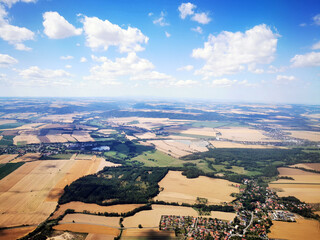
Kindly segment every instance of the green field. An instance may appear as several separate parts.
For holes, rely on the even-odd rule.
[[[2,179],[18,168],[24,164],[23,162],[18,162],[20,163],[12,163],[0,164],[0,180]]]
[[[0,125],[0,129],[10,129],[14,128],[19,127],[25,124],[26,123],[22,123],[16,122],[18,123],[9,123]]]
[[[235,122],[224,122],[206,121],[199,121],[192,123],[192,127],[200,128],[201,127],[216,128],[228,126],[228,127],[232,126],[235,127],[248,126],[246,125],[241,123]]]
[[[45,157],[46,160],[59,160],[61,159],[66,160],[70,159],[73,154],[55,154],[57,155],[53,155]]]
[[[9,145],[13,145],[13,140],[14,136],[3,136],[3,137],[0,141],[0,145],[8,146]]]
[[[154,151],[147,151],[129,160],[132,161],[137,161],[142,163],[146,166],[151,167],[170,167],[168,166],[182,167],[183,165],[186,161],[180,160],[172,157],[168,155],[157,150],[152,150]]]

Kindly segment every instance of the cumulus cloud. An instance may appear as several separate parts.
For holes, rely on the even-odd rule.
[[[279,82],[288,82],[296,80],[297,79],[293,76],[281,75],[277,75],[276,80]]]
[[[170,82],[170,85],[173,86],[182,87],[191,86],[198,85],[198,82],[193,80],[181,80],[177,81],[174,81]]]
[[[171,34],[167,32],[165,32],[165,34],[167,38],[171,37]]]
[[[18,62],[18,60],[6,54],[0,54],[0,67],[8,67],[14,64],[17,64]]]
[[[43,15],[43,20],[44,18],[43,24],[44,28],[44,32],[49,38],[54,39],[62,39],[67,38],[73,36],[79,35],[83,32],[81,28],[76,28],[71,24],[62,16],[57,12],[45,12]]]
[[[0,0],[0,2],[2,2],[9,7],[10,7],[16,3],[19,2],[30,3],[34,3],[38,0]]]
[[[28,40],[33,40],[34,38],[34,33],[28,29],[27,28],[15,26],[10,24],[8,19],[7,18],[7,13],[2,5],[0,5],[0,38],[1,38],[6,41],[10,44],[14,45],[17,50],[30,50],[32,49],[27,47],[21,42]]]
[[[191,28],[191,30],[200,34],[204,33],[203,32],[202,28],[199,26],[195,27],[197,28]]]
[[[178,8],[179,12],[181,13],[179,14],[181,19],[185,19],[188,15],[193,15],[194,13],[193,9],[197,6],[189,2],[187,3],[182,3]]]
[[[177,69],[177,71],[189,71],[193,70],[194,66],[192,65],[185,65],[187,66],[183,66]]]
[[[211,18],[209,18],[208,13],[195,13],[197,14],[193,15],[191,19],[194,21],[195,21],[201,24],[208,24],[211,20]]]
[[[72,68],[72,65],[65,65],[65,68],[69,69]]]
[[[312,52],[302,55],[296,55],[289,61],[293,64],[290,66],[295,67],[309,67],[320,66],[320,52]]]
[[[207,42],[204,43],[204,47],[193,50],[192,55],[194,58],[203,59],[206,61],[205,65],[200,69],[195,72],[198,75],[202,75],[204,79],[211,77],[221,76],[227,74],[233,74],[245,69],[245,65],[254,64],[267,64],[273,61],[275,52],[276,52],[278,34],[272,32],[272,30],[264,24],[262,24],[254,27],[243,33],[241,32],[232,32],[224,31],[216,36],[210,34]]]
[[[320,48],[320,41],[316,43],[311,47],[313,50],[319,50]]]
[[[320,25],[320,14],[318,14],[314,16],[313,19],[313,20],[316,25]]]
[[[23,78],[26,79],[36,79],[41,80],[58,79],[65,78],[73,76],[72,75],[64,70],[60,69],[56,70],[46,69],[41,69],[37,66],[31,66],[30,68],[20,71],[19,75]]]
[[[140,45],[147,43],[149,38],[144,35],[139,29],[130,27],[126,30],[115,24],[113,24],[107,20],[103,21],[96,17],[85,17],[83,21],[85,36],[86,34],[86,41],[88,46],[93,49],[104,48],[102,49],[107,50],[110,46],[114,46],[118,47],[120,52],[141,51],[145,49]]]
[[[63,60],[70,60],[74,58],[74,57],[69,55],[67,56],[61,56],[60,59]]]
[[[230,80],[226,78],[222,78],[224,79],[216,79],[212,81],[211,86],[216,87],[230,87],[236,83],[237,83],[237,80]]]
[[[80,62],[83,63],[87,62],[87,59],[85,57],[81,57]]]
[[[165,18],[166,14],[162,11],[161,10],[160,17],[154,20],[153,23],[157,25],[164,26],[168,26],[169,24],[166,20]]]
[[[90,71],[91,75],[84,77],[85,80],[92,80],[102,82],[112,83],[116,83],[121,77],[125,77],[131,80],[156,80],[171,79],[171,76],[152,70],[156,67],[147,59],[139,58],[134,52],[130,52],[126,57],[121,58],[117,58],[113,61],[105,57],[97,57],[92,54],[92,59],[97,62],[101,62],[101,65],[97,65],[91,68]]]

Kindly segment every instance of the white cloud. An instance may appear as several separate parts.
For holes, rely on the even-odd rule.
[[[178,80],[180,81],[170,82],[171,87],[172,86],[182,87],[189,86],[193,86],[199,84],[197,81],[191,80]]]
[[[8,19],[7,18],[7,13],[2,5],[0,5],[0,38],[1,38],[6,41],[10,44],[14,45],[17,50],[32,50],[21,43],[24,41],[29,40],[33,40],[34,38],[34,33],[28,29],[27,28],[15,26],[10,24]]]
[[[273,61],[275,52],[276,52],[278,34],[272,32],[265,24],[260,24],[248,30],[244,33],[240,32],[230,32],[224,31],[216,36],[210,34],[207,42],[204,43],[204,47],[193,50],[192,55],[194,58],[198,58],[206,60],[205,65],[199,70],[197,70],[195,74],[202,75],[204,79],[214,76],[221,76],[227,74],[233,74],[245,69],[245,65],[254,64],[267,64]]]
[[[65,78],[73,76],[72,75],[64,70],[60,69],[56,70],[46,69],[41,69],[37,66],[33,66],[29,68],[21,71],[20,72],[19,74],[22,78],[27,79],[47,80],[52,79],[58,79]]]
[[[312,52],[302,55],[296,55],[289,61],[293,64],[290,66],[295,67],[307,67],[320,66],[320,52]]]
[[[257,68],[255,63],[251,63],[253,64],[248,64],[248,71],[249,71],[256,74],[260,74],[264,73],[264,69],[261,69]]]
[[[211,20],[208,15],[208,13],[204,13],[204,12],[202,13],[197,13],[194,15],[193,15],[191,19],[194,21],[195,21],[201,24],[208,24]]]
[[[164,26],[168,26],[169,24],[170,23],[166,22],[165,16],[167,15],[162,11],[161,10],[160,17],[154,20],[153,23],[157,25]]]
[[[67,38],[73,36],[79,35],[83,32],[81,28],[76,28],[71,24],[62,16],[57,12],[45,12],[43,15],[43,20],[44,18],[43,24],[44,28],[44,32],[49,38],[54,39],[62,39]]]
[[[195,27],[197,28],[191,28],[191,30],[196,32],[200,34],[204,33],[203,32],[202,28],[199,26]]]
[[[165,32],[165,34],[167,38],[171,37],[171,34],[167,32]]]
[[[84,77],[85,80],[90,80],[97,81],[101,83],[106,82],[108,85],[111,81],[114,85],[120,78],[124,77],[131,80],[163,80],[174,79],[170,76],[153,70],[154,66],[151,62],[146,59],[140,58],[133,52],[130,53],[128,53],[127,57],[117,58],[113,61],[105,57],[97,57],[93,55],[91,56],[93,60],[98,62],[102,62],[101,65],[97,65],[91,68],[90,71],[91,75]]]
[[[34,3],[38,0],[0,0],[0,4],[2,2],[8,6],[9,7],[10,7],[16,3],[19,2],[30,3]]]
[[[18,60],[6,54],[0,54],[0,67],[9,67],[10,65],[17,64],[18,62]]]
[[[154,13],[150,12],[148,14],[149,18],[151,16],[153,16],[153,14]]]
[[[192,65],[185,65],[187,66],[183,66],[177,69],[177,71],[189,71],[193,70],[194,66]]]
[[[237,80],[230,80],[226,78],[222,78],[224,79],[217,79],[212,81],[211,86],[216,87],[230,87],[236,83],[237,83]]]
[[[310,48],[314,50],[319,50],[320,48],[320,41],[316,43]]]
[[[65,68],[69,69],[72,68],[72,65],[65,65]]]
[[[123,29],[117,25],[112,23],[107,20],[103,21],[96,17],[85,17],[83,21],[84,29],[86,36],[86,41],[88,46],[93,49],[97,49],[101,47],[106,50],[111,46],[117,46],[121,52],[140,51],[145,50],[140,44],[146,44],[149,38],[142,34],[142,33],[139,29],[130,27],[129,26],[127,30]]]
[[[185,19],[188,15],[193,15],[194,13],[193,9],[197,6],[189,2],[187,3],[182,3],[178,8],[178,9],[180,13],[180,17],[181,19]]]
[[[302,23],[298,25],[301,27],[304,27],[308,25],[306,23]]]
[[[83,63],[87,62],[87,59],[85,57],[81,57],[80,62]]]
[[[60,59],[63,60],[70,60],[74,58],[74,57],[69,55],[67,56],[61,56]]]
[[[320,14],[318,14],[314,16],[313,19],[313,20],[316,25],[320,25]]]
[[[296,78],[293,76],[281,75],[277,75],[276,80],[279,81],[285,80],[286,81],[294,81]]]

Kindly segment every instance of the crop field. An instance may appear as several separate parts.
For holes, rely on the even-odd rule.
[[[77,140],[79,142],[87,142],[91,141],[94,142],[95,140],[90,136],[89,132],[81,131],[73,131],[73,134],[71,136]]]
[[[199,215],[197,211],[190,207],[173,206],[165,205],[152,205],[152,210],[142,211],[138,213],[137,213],[133,216],[125,218],[123,222],[123,225],[127,228],[138,228],[139,223],[140,224],[144,227],[151,227],[158,228],[161,217],[161,215],[171,215],[192,216],[196,217],[199,216]]]
[[[160,151],[156,150],[157,151],[147,151],[142,154],[138,155],[138,156],[131,159],[131,161],[138,161],[144,163],[145,166],[153,167],[157,167],[176,166],[182,166],[182,164],[186,162],[175,158],[164,153]]]
[[[320,174],[303,171],[298,169],[284,168],[278,168],[280,175],[278,176],[286,176],[291,177],[295,180],[280,179],[276,181],[269,184],[270,187],[280,191],[276,193],[281,197],[288,196],[296,196],[299,200],[304,201],[308,203],[320,203],[320,193],[319,195],[320,187]]]
[[[121,239],[128,240],[139,240],[158,239],[165,239],[169,240],[172,239],[176,239],[174,231],[161,231],[156,228],[149,229],[145,229],[141,228],[143,229],[127,229],[123,231]]]
[[[72,223],[68,224],[60,224],[56,226],[53,227],[53,229],[62,231],[66,231],[84,233],[88,233],[101,234],[108,235],[108,237],[112,237],[111,239],[119,235],[120,231],[118,229],[104,226],[88,224],[83,224]]]
[[[295,167],[307,169],[312,170],[320,171],[320,163],[304,163],[302,164],[303,163],[299,164],[291,165],[291,167]]]
[[[273,221],[273,225],[271,227],[271,233],[268,234],[268,237],[274,239],[282,239],[299,240],[303,239],[314,240],[318,240],[320,235],[320,222],[315,220],[302,219],[298,218],[296,222],[290,223],[292,222],[287,222]]]
[[[206,127],[204,128],[190,128],[186,130],[180,131],[180,134],[192,135],[199,136],[210,137],[215,138],[217,133],[217,131],[215,129]]]
[[[71,202],[66,204],[60,205],[60,207],[54,214],[52,218],[56,218],[61,215],[68,209],[74,209],[76,213],[77,212],[89,211],[91,213],[97,213],[102,212],[102,213],[106,212],[111,213],[111,212],[118,213],[125,213],[130,211],[143,205],[144,204],[122,204],[107,206],[102,206],[95,204],[79,202]]]
[[[262,142],[271,141],[277,141],[272,139],[271,139],[263,134],[263,131],[255,129],[244,127],[230,127],[226,128],[216,128],[215,130],[219,132],[221,134],[220,138],[229,139],[229,140],[238,141],[246,141],[250,142],[251,141],[264,141]]]
[[[291,134],[291,136],[295,138],[304,139],[306,140],[320,142],[320,132],[312,131],[286,131]]]
[[[216,148],[248,148],[263,149],[270,148],[274,148],[276,147],[268,145],[264,145],[246,144],[238,143],[227,141],[210,141],[211,145]]]
[[[18,122],[16,120],[12,120],[0,119],[0,125],[9,124]]]
[[[99,170],[101,162],[105,160],[102,158],[97,158],[96,156],[92,156],[92,158],[88,160],[75,160],[76,156],[77,155],[73,155],[68,162],[66,166],[65,171],[66,171],[63,178],[55,185],[53,189],[52,188],[49,194],[48,193],[47,201],[52,201],[56,202],[62,194],[63,190],[66,185],[69,185],[74,181],[83,176],[95,173]]]
[[[3,164],[0,164],[0,180],[2,179],[23,165],[23,163],[7,163]]]
[[[26,154],[20,157],[15,159],[12,161],[10,162],[26,162],[35,161],[40,160],[38,159],[42,156],[41,155],[40,153],[26,153]]]
[[[113,235],[97,234],[93,233],[89,233],[85,239],[86,240],[114,240],[114,236]]]
[[[3,154],[5,155],[0,155],[0,164],[2,164],[7,163],[11,161],[19,155],[17,154]]]
[[[31,232],[36,228],[34,227],[23,227],[19,228],[11,229],[6,229],[0,230],[0,240],[15,240],[22,237],[26,235],[30,232]]]
[[[40,141],[36,135],[26,134],[22,134],[17,136],[16,135],[13,139],[14,143],[14,145],[25,144],[31,144],[40,143]]]
[[[226,180],[220,179],[214,179],[202,176],[195,179],[189,179],[184,176],[178,171],[169,171],[167,175],[159,183],[160,188],[161,187],[165,189],[158,194],[155,198],[155,200],[160,200],[170,202],[188,203],[192,204],[196,202],[197,197],[207,198],[209,204],[218,204],[224,202],[229,202],[235,199],[229,195],[234,192],[239,192],[238,188],[233,187],[231,186],[232,182]]]
[[[84,214],[68,214],[58,223],[61,224],[66,224],[71,223],[84,224],[103,225],[109,227],[119,228],[120,227],[119,223],[120,217],[109,217],[92,215]]]

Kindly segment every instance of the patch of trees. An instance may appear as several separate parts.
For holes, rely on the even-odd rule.
[[[73,201],[79,201],[89,203],[95,203],[101,205],[108,205],[130,203],[147,203],[149,199],[156,196],[159,192],[159,187],[158,182],[167,174],[168,170],[167,168],[159,168],[143,167],[139,168],[126,166],[113,168],[106,168],[98,174],[88,175],[77,180],[70,185],[65,187],[64,193],[59,200],[59,204],[64,204]]]

